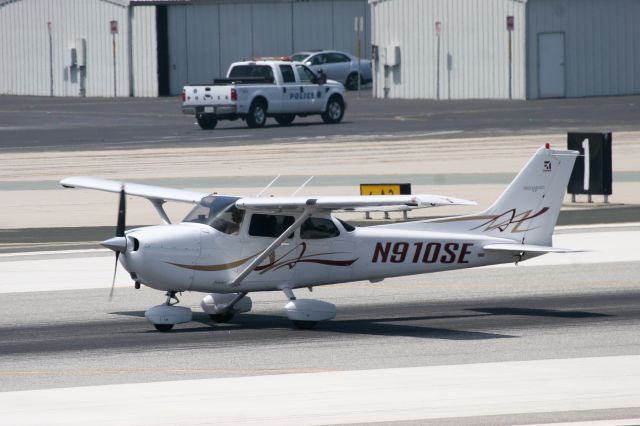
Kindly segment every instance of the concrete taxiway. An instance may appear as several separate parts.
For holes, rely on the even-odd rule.
[[[223,123],[215,131],[203,132],[178,111],[177,99],[128,100],[0,97],[0,198],[0,412],[1,424],[305,424],[394,421],[403,424],[521,424],[582,421],[592,426],[640,423],[639,357],[640,277],[640,153],[637,97],[516,102],[472,101],[467,102],[389,101],[351,98],[346,123],[329,127],[307,118],[288,128],[246,129],[242,123]],[[268,194],[289,195],[310,175],[316,176],[300,194],[357,194],[359,182],[412,182],[414,193],[439,193],[479,201],[477,208],[437,208],[417,212],[411,217],[474,213],[491,204],[538,146],[565,147],[567,130],[614,131],[614,192],[608,205],[566,199],[554,245],[587,250],[580,253],[547,255],[519,264],[391,279],[379,283],[357,282],[297,291],[299,297],[312,297],[337,304],[339,316],[309,332],[293,329],[281,310],[286,300],[280,292],[253,294],[254,310],[216,326],[199,309],[201,294],[183,293],[181,303],[194,309],[194,322],[177,326],[171,333],[158,333],[144,319],[144,310],[163,301],[162,293],[146,288],[135,290],[124,271],[119,270],[113,302],[108,301],[114,255],[95,244],[113,233],[117,195],[59,188],[58,180],[69,175],[87,175],[223,193],[256,195],[275,175],[283,175]],[[129,198],[127,216],[129,225],[158,224],[158,217],[147,201]],[[168,214],[178,221],[192,206],[173,204]],[[362,222],[362,214],[346,218]]]
[[[338,317],[311,331],[294,330],[281,312],[285,297],[278,293],[255,294],[254,310],[225,325],[213,325],[197,306],[202,295],[185,293],[181,300],[195,311],[194,321],[166,334],[155,332],[142,316],[145,309],[159,302],[163,295],[150,289],[134,290],[121,274],[113,302],[106,301],[113,257],[108,252],[67,252],[5,254],[0,263],[1,284],[0,341],[0,406],[14,424],[36,424],[44,419],[55,424],[81,424],[99,417],[104,425],[125,422],[140,424],[173,424],[254,422],[306,424],[403,420],[421,423],[458,420],[475,424],[512,424],[567,420],[631,419],[640,417],[640,391],[636,367],[640,354],[637,328],[640,323],[640,252],[634,249],[640,230],[638,223],[613,226],[568,227],[559,231],[554,244],[591,250],[567,255],[547,255],[521,264],[392,279],[377,284],[357,283],[315,288],[313,297],[338,304]],[[256,401],[251,410],[238,403],[239,394],[244,401]],[[40,400],[38,413],[30,413],[27,407]],[[210,419],[212,404],[222,408]],[[299,297],[308,297],[308,290],[298,290]],[[160,407],[176,407],[167,413]]]

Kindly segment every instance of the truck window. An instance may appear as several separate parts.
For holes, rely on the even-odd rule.
[[[275,83],[273,72],[270,66],[266,65],[256,65],[248,64],[246,65],[237,65],[232,68],[229,73],[229,78],[264,78],[267,83]]]
[[[310,83],[315,76],[309,69],[302,65],[296,65],[296,68],[301,82],[308,83]]]
[[[284,84],[285,83],[295,83],[295,75],[293,69],[290,65],[280,65],[280,70],[282,74]]]
[[[294,217],[290,216],[259,214],[253,214],[251,218],[249,229],[249,235],[252,236],[277,238],[289,227],[294,223]],[[293,233],[287,237],[292,239]]]

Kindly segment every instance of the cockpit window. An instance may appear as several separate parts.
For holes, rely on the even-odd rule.
[[[218,196],[207,196],[186,216],[183,222],[201,223],[206,224],[221,232],[228,234],[238,234],[244,215],[245,211],[239,209],[235,206],[235,202],[239,199],[238,197]]]
[[[335,237],[339,236],[340,232],[336,226],[331,220],[323,218],[317,218],[311,217],[302,224],[300,231],[300,237],[303,239],[322,239]]]
[[[348,223],[341,219],[337,218],[336,218],[341,224],[347,232],[353,232],[356,228],[352,225]]]

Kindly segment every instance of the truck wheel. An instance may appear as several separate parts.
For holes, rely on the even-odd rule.
[[[291,125],[295,118],[295,114],[280,114],[275,116],[275,119],[277,123],[283,126],[286,126]]]
[[[204,130],[210,130],[215,128],[217,124],[217,119],[214,115],[208,114],[197,114],[196,117],[199,126]]]
[[[344,102],[340,96],[334,95],[329,100],[327,104],[326,109],[321,115],[322,118],[325,123],[333,124],[338,123],[342,120],[344,113]]]
[[[350,74],[349,74],[345,82],[345,88],[348,90],[357,90],[358,84],[358,80],[359,76],[358,73],[354,72]]]
[[[257,128],[262,127],[265,125],[267,117],[267,109],[265,103],[259,100],[258,101],[254,101],[250,108],[246,119],[248,127],[253,128]]]

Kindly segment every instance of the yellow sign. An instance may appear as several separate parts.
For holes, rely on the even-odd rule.
[[[401,184],[360,184],[360,195],[401,195]]]

